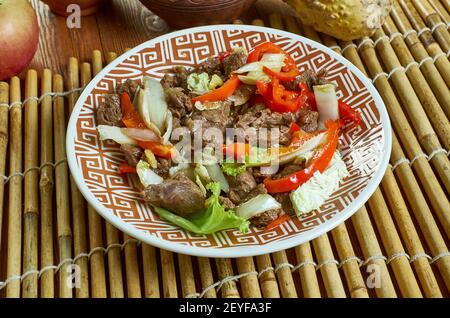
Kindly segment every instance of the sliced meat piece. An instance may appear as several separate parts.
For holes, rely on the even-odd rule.
[[[296,213],[292,204],[292,202],[290,198],[290,194],[289,192],[285,192],[283,193],[279,193],[273,194],[273,196],[277,201],[281,203],[283,211],[287,214],[291,216],[295,215]]]
[[[324,78],[328,75],[326,69],[322,69],[317,72],[312,71],[314,70],[309,69],[305,71],[294,80],[290,82],[285,82],[284,85],[286,89],[291,90],[298,90],[299,88],[299,83],[304,82],[308,85],[308,86],[312,91],[314,85],[323,85],[328,83],[330,82]]]
[[[189,217],[203,210],[205,205],[205,197],[199,187],[192,181],[182,173],[177,173],[174,177],[164,180],[162,184],[148,186],[143,192],[143,197],[145,201],[157,207],[163,208],[183,217]]]
[[[235,204],[228,198],[223,196],[219,196],[219,201],[222,206],[227,210],[230,210],[235,208]]]
[[[248,108],[246,112],[238,115],[235,120],[234,125],[235,128],[241,128],[245,130],[249,128],[253,128],[258,129],[263,128],[267,128],[267,136],[260,135],[258,136],[263,145],[272,146],[270,145],[276,144],[287,145],[290,141],[290,137],[289,128],[292,122],[294,122],[296,118],[293,113],[283,113],[273,112],[262,104],[256,104],[253,106]],[[270,128],[279,128],[279,135],[278,139],[271,135]],[[272,138],[275,139],[272,143]]]
[[[98,107],[96,114],[97,120],[97,124],[100,125],[118,126],[122,126],[122,113],[120,103],[120,96],[117,94],[109,94],[105,96],[104,102]]]
[[[221,71],[221,64],[218,57],[213,57],[209,58],[205,61],[197,66],[192,72],[193,73],[206,73],[211,76],[215,74],[223,78],[223,75]]]
[[[184,90],[187,91],[187,82],[188,72],[186,68],[182,66],[176,66],[178,67],[174,67],[170,73],[165,74],[161,81],[161,85],[165,88],[176,87],[180,87]]]
[[[247,195],[244,202],[254,198],[259,195],[263,194],[267,194],[267,190],[264,185],[260,183],[261,184],[257,184],[257,186],[252,189]]]
[[[123,144],[120,146],[120,150],[124,153],[125,157],[126,160],[129,165],[134,167],[138,164],[142,157],[144,153],[142,149],[133,145]]]
[[[281,216],[284,215],[284,211],[281,209],[272,209],[255,216],[250,219],[250,222],[255,226],[259,228],[265,228],[271,221],[275,220]]]
[[[223,59],[222,64],[224,74],[226,78],[228,78],[232,72],[237,70],[241,67],[246,64],[247,58],[247,53],[243,50],[238,50],[240,49],[236,50],[228,56]]]
[[[226,176],[230,186],[230,189],[228,194],[229,198],[233,203],[237,205],[245,201],[248,195],[257,185],[255,180],[252,175],[248,170],[234,177],[232,176]]]
[[[192,111],[193,107],[192,102],[190,97],[183,92],[182,88],[176,87],[178,88],[169,88],[165,90],[166,102],[167,100],[169,110],[171,111],[174,118],[180,119],[188,113]]]
[[[160,176],[164,178],[168,178],[169,176],[169,170],[171,166],[171,160],[169,159],[162,158],[158,157],[157,160],[157,168],[153,170],[156,173]]]
[[[298,122],[303,131],[309,132],[313,132],[317,130],[318,128],[318,124],[319,114],[318,112],[305,109],[301,109],[298,113]]]
[[[137,81],[128,79],[123,83],[119,84],[116,88],[116,92],[120,95],[124,92],[128,93],[128,94],[130,97],[131,101],[133,101],[136,95],[137,91],[140,87],[139,83]]]
[[[284,166],[283,169],[278,173],[276,174],[271,178],[276,179],[280,179],[285,177],[289,175],[298,171],[303,170],[303,167],[299,165],[291,164]]]
[[[198,120],[202,121],[202,128],[204,129],[212,127],[217,127],[223,132],[225,132],[225,128],[231,123],[230,111],[231,107],[231,102],[227,101],[221,101],[221,106],[215,109],[201,111],[195,110],[191,118],[193,121]]]

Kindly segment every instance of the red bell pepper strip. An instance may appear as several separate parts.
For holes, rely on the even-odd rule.
[[[295,136],[294,135],[295,133],[300,131],[301,129],[299,125],[295,122],[293,122],[290,124],[289,131],[291,138]]]
[[[361,121],[361,115],[356,110],[346,103],[339,100],[338,105],[340,118],[345,122],[352,122],[356,127]]]
[[[297,111],[300,105],[300,101],[299,96],[297,92],[285,90],[284,86],[280,84],[278,78],[274,77],[272,80],[272,93],[273,105],[277,109],[271,109],[278,112],[293,112]]]
[[[200,96],[193,98],[192,101],[194,103],[198,101],[202,102],[211,101],[221,101],[226,99],[233,94],[236,89],[240,86],[240,81],[238,77],[233,76],[228,80],[220,87],[212,91]]]
[[[138,141],[138,145],[142,148],[151,150],[155,156],[156,156],[169,159],[173,157],[175,153],[174,154],[175,149],[174,147],[169,145],[165,145],[161,143],[152,141]]]
[[[136,168],[129,165],[125,162],[122,162],[119,167],[119,171],[121,174],[136,173]]]
[[[303,98],[303,104],[305,108],[306,109],[314,111],[317,111],[317,106],[314,92],[311,91],[308,86],[305,82],[300,82],[299,85],[300,90],[301,88],[301,92],[300,94]]]
[[[260,81],[256,81],[256,86],[259,93],[262,96],[266,99],[268,100],[272,99],[272,91],[270,83],[268,83]]]
[[[311,163],[307,168],[291,174],[281,179],[274,180],[269,178],[264,179],[264,184],[269,193],[278,193],[291,191],[296,189],[310,179],[317,170],[321,173],[327,168],[337,148],[339,135],[339,122],[328,120],[324,123],[327,128],[327,134],[326,141],[322,147],[317,150],[312,159]]]
[[[124,92],[121,95],[121,103],[122,117],[122,121],[127,128],[132,128],[147,129],[147,127],[145,123],[140,116],[138,112],[135,111],[128,93]]]
[[[280,47],[271,42],[264,42],[253,48],[253,49],[249,54],[247,59],[247,63],[250,63],[259,61],[264,53],[281,53],[286,54]]]
[[[290,220],[290,216],[286,214],[282,215],[284,216],[281,216],[267,224],[266,228],[265,228],[264,232],[267,232],[281,225],[281,224]]]
[[[295,79],[300,73],[298,69],[295,66],[290,69],[287,71],[283,71],[277,72],[272,70],[266,66],[263,66],[263,71],[270,76],[278,78],[279,80],[286,81],[291,81]]]

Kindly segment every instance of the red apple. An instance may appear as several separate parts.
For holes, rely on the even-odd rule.
[[[33,8],[27,0],[0,0],[0,80],[4,80],[19,73],[28,66],[34,55],[37,49],[39,37],[39,29],[37,17]]]

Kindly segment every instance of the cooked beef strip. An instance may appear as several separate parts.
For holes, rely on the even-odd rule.
[[[216,109],[206,110],[201,111],[195,110],[191,118],[193,121],[198,120],[202,122],[202,129],[213,127],[219,128],[223,132],[225,132],[225,128],[231,123],[232,118],[230,116],[231,102],[227,101],[222,101],[222,106]]]
[[[309,69],[305,71],[294,80],[290,82],[284,82],[283,84],[287,90],[295,90],[299,89],[299,86],[298,86],[300,82],[305,82],[312,91],[314,85],[321,85],[329,83],[329,81],[325,79],[326,75],[327,75],[327,71],[324,69],[319,70],[317,73],[310,69]]]
[[[219,196],[219,203],[227,210],[233,209],[235,208],[235,204],[228,198],[224,196]]]
[[[237,205],[245,201],[248,195],[257,185],[255,180],[252,175],[248,170],[234,177],[232,176],[226,176],[230,186],[230,189],[228,195],[229,198],[233,203]]]
[[[246,110],[247,111],[236,116],[234,123],[234,127],[243,129],[254,128],[257,130],[261,128],[267,128],[267,136],[260,135],[258,139],[266,140],[262,142],[271,147],[272,143],[271,140],[273,136],[270,135],[270,128],[279,128],[279,140],[274,140],[275,144],[287,145],[290,141],[290,137],[289,128],[291,124],[296,119],[294,113],[283,113],[273,112],[264,105],[262,104],[256,104]]]
[[[107,94],[102,104],[98,108],[96,114],[97,120],[97,124],[100,125],[118,126],[122,126],[122,113],[120,103],[120,98],[118,94]]]
[[[305,109],[300,109],[297,115],[299,119],[298,118],[298,123],[302,129],[303,130],[307,132],[313,132],[317,130],[318,128],[318,124],[319,114],[318,112]]]
[[[279,193],[273,194],[273,196],[277,201],[281,203],[283,211],[287,214],[292,216],[296,214],[290,198],[290,194],[289,192],[285,192],[283,193]]]
[[[245,51],[243,50],[236,50],[228,56],[223,59],[222,64],[223,69],[225,77],[228,78],[232,72],[237,70],[245,64],[247,60],[247,55]]]
[[[196,67],[192,72],[193,73],[204,73],[204,72],[211,76],[215,74],[223,78],[223,75],[221,71],[221,64],[218,57],[211,57]]]
[[[171,111],[174,118],[180,119],[188,113],[192,111],[193,107],[191,99],[188,95],[185,94],[181,88],[168,88],[165,90],[166,102],[167,100],[169,110]]]
[[[256,86],[255,85],[251,85],[243,84],[241,82],[241,84],[232,95],[227,99],[233,102],[234,106],[240,106],[245,104],[254,94],[256,90]]]
[[[171,166],[171,161],[172,160],[159,157],[157,157],[157,168],[153,171],[156,173],[160,176],[164,178],[168,178],[169,176],[169,170]]]
[[[173,68],[171,73],[166,73],[162,79],[161,81],[161,85],[165,88],[176,87],[180,87],[184,90],[187,91],[187,82],[188,72],[186,68],[182,66],[178,66]]]
[[[160,184],[148,186],[143,192],[143,196],[145,201],[155,206],[163,208],[183,217],[188,217],[203,210],[205,206],[205,197],[199,187],[192,181],[182,173],[178,173],[171,178],[165,180]]]
[[[259,228],[265,228],[271,221],[275,220],[286,213],[281,209],[272,209],[250,218],[250,222],[255,226]]]
[[[124,153],[125,157],[126,160],[129,165],[135,167],[141,159],[144,153],[142,149],[136,146],[127,144],[123,144],[120,146],[120,150]]]
[[[289,164],[289,165],[284,166],[280,172],[272,176],[274,177],[271,178],[276,179],[280,179],[285,177],[289,175],[298,171],[302,170],[303,168],[302,166],[293,164]]]
[[[136,95],[137,91],[140,86],[138,82],[134,80],[127,79],[124,83],[119,84],[116,88],[116,92],[120,95],[124,92],[127,92],[130,97],[131,101],[133,101]]]

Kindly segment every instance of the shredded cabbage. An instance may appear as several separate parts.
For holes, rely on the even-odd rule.
[[[349,174],[345,164],[342,159],[338,151],[336,151],[332,160],[328,168],[323,173],[317,172],[305,183],[295,190],[291,192],[290,197],[294,208],[297,214],[300,216],[319,208],[330,196],[333,192],[337,190],[339,186],[339,182]]]
[[[133,139],[129,137],[124,133],[120,127],[111,126],[105,125],[98,125],[97,128],[99,135],[100,140],[112,140],[120,144],[137,144],[137,142]]]
[[[159,184],[163,182],[163,178],[161,177],[157,174],[151,169],[149,164],[146,161],[140,160],[136,167],[136,171],[142,184],[146,187],[153,184]]]
[[[237,215],[246,219],[249,219],[262,213],[267,211],[281,208],[281,204],[274,198],[268,194],[261,194],[239,205],[236,209],[236,213]]]
[[[217,74],[212,75],[211,80],[208,73],[204,72],[202,73],[193,73],[188,76],[187,81],[188,88],[190,91],[200,95],[203,94],[220,86],[224,84],[222,80]]]
[[[335,120],[339,119],[338,101],[334,85],[332,84],[326,84],[324,85],[319,85],[313,86],[317,107],[319,114],[319,129],[324,129],[324,122],[328,119]]]

